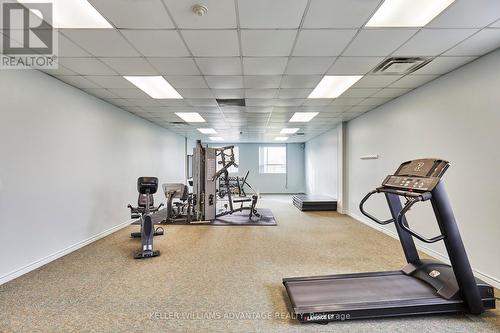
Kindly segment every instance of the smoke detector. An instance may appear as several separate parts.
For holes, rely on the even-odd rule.
[[[194,13],[199,16],[204,16],[208,11],[208,7],[204,5],[200,4],[194,4],[192,8],[193,13]]]
[[[424,66],[432,60],[432,58],[414,57],[393,57],[385,60],[376,67],[371,73],[378,74],[397,74],[404,75],[409,74],[419,69]]]

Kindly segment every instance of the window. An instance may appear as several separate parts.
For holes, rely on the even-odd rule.
[[[260,146],[259,149],[259,173],[282,174],[286,174],[286,146]]]
[[[237,146],[236,145],[233,149],[234,154],[235,158],[235,162],[239,167],[239,147]],[[232,166],[228,169],[229,174],[230,173],[238,173],[238,167]],[[217,171],[218,171],[222,168],[222,164],[218,163],[222,161],[221,157],[219,155],[217,158]]]

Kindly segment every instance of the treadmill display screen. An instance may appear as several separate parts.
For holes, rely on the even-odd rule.
[[[396,175],[406,176],[429,177],[441,177],[444,172],[445,172],[449,165],[447,161],[436,159],[416,159],[418,160],[409,161],[402,164],[400,166],[396,172]]]

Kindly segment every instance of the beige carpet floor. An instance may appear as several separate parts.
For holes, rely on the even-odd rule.
[[[281,282],[282,277],[399,269],[404,261],[398,242],[352,219],[333,212],[302,213],[293,207],[289,196],[266,196],[260,206],[271,208],[278,223],[278,227],[170,226],[166,227],[166,235],[155,239],[155,247],[163,252],[160,257],[141,261],[132,259],[133,254],[139,247],[139,241],[130,239],[129,233],[138,227],[128,227],[10,282],[0,286],[0,332],[287,332],[500,332],[500,311],[491,311],[479,317],[460,315],[440,315],[331,323],[325,326],[316,324],[302,325],[287,317],[289,304]]]

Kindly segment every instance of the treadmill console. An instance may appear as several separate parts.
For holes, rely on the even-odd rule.
[[[424,177],[441,177],[445,172],[449,166],[449,162],[444,160],[438,159],[420,159],[409,161],[402,163],[398,169],[395,173],[395,175],[411,176]]]
[[[387,187],[399,189],[409,191],[420,191],[425,192],[432,191],[438,183],[440,178],[436,177],[419,177],[401,176],[391,175],[387,176],[382,185]]]
[[[408,191],[421,191],[423,192],[432,191],[438,183],[440,179],[449,166],[449,162],[439,159],[418,159],[416,160],[408,161],[401,164],[394,175],[387,176],[382,185],[388,187]]]

